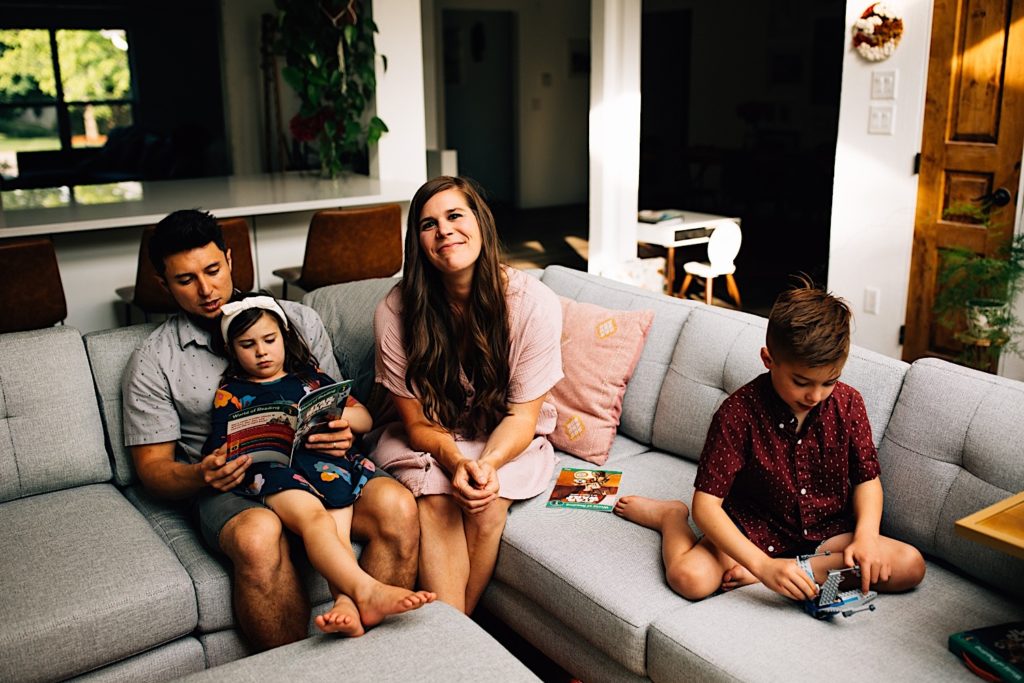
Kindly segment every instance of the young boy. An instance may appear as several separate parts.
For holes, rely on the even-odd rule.
[[[861,566],[860,590],[899,591],[912,588],[921,582],[926,568],[921,554],[912,546],[879,534],[883,498],[877,457],[863,400],[855,389],[838,381],[849,352],[851,311],[843,301],[805,282],[803,286],[780,294],[770,313],[765,346],[760,353],[767,371],[728,397],[714,416],[699,463],[693,501],[694,521],[706,534],[698,541],[687,523],[688,510],[684,503],[630,496],[620,499],[615,514],[660,532],[667,581],[673,590],[691,600],[759,581],[780,594],[797,600],[814,598],[831,568]],[[827,550],[833,554],[810,560],[814,579],[794,561],[795,556]]]

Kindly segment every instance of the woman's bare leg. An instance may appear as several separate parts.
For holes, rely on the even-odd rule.
[[[475,514],[463,513],[463,522],[469,561],[469,574],[465,590],[465,614],[471,614],[475,608],[493,574],[499,548],[501,536],[507,520],[507,513],[512,501],[508,499],[498,498],[483,511]]]
[[[461,611],[465,611],[465,595],[470,573],[470,560],[468,552],[461,508],[450,495],[430,495],[417,498],[420,526],[419,580],[422,587],[435,593],[437,598]]]

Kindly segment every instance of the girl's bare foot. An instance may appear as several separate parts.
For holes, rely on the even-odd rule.
[[[722,579],[721,589],[727,591],[757,582],[757,578],[743,566],[736,564],[724,573]]]
[[[626,496],[618,500],[613,510],[616,515],[643,526],[661,532],[666,522],[686,524],[688,509],[686,505],[680,501],[655,499],[639,496]]]
[[[435,600],[437,594],[427,591],[414,591],[373,581],[366,590],[354,596],[362,624],[366,629],[379,624],[387,616],[397,614],[416,609]]]
[[[360,614],[354,602],[348,596],[341,594],[336,598],[334,606],[326,613],[315,618],[315,624],[322,631],[326,633],[338,633],[345,636],[352,637],[363,635],[365,631],[360,619]]]

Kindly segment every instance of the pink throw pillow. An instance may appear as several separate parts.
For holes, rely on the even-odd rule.
[[[551,391],[551,399],[557,410],[558,421],[555,431],[548,438],[558,449],[598,465],[605,464],[618,427],[626,387],[639,359],[654,316],[651,310],[631,311],[611,310],[561,297],[563,317],[561,349],[564,376]]]

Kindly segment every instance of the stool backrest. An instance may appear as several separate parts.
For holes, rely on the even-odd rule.
[[[317,211],[312,217],[306,243],[306,248],[299,284],[307,292],[326,285],[394,275],[402,266],[401,209],[397,203],[379,206]]]
[[[731,269],[735,258],[740,248],[742,240],[742,234],[739,226],[734,221],[728,221],[720,224],[714,229],[710,237],[707,249],[709,260],[712,270],[719,271],[723,269]]]
[[[0,332],[22,331],[49,327],[65,319],[67,315],[67,306],[61,278],[53,244],[49,238],[34,238],[0,240],[0,283]]]

